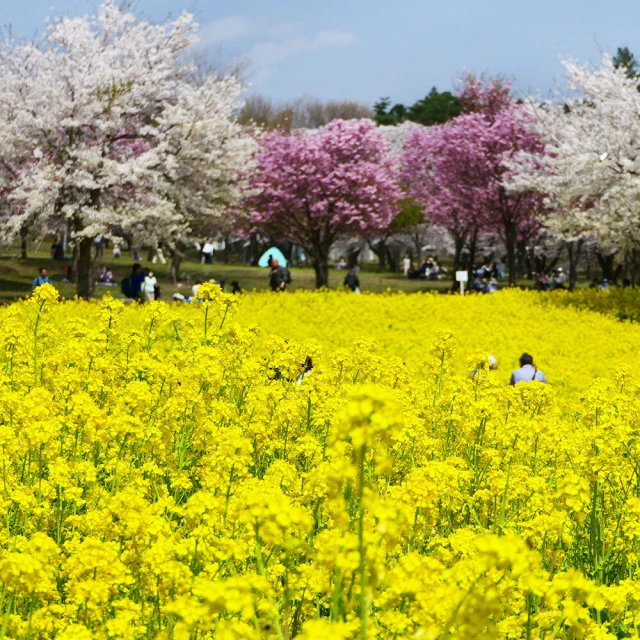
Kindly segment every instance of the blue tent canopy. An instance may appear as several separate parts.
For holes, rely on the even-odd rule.
[[[258,262],[259,267],[268,267],[269,258],[276,259],[279,261],[280,266],[287,267],[287,262],[284,256],[280,250],[276,247],[272,247],[267,250],[261,257]]]

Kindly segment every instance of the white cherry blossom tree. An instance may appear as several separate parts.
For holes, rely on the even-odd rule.
[[[108,237],[126,235],[142,243],[169,242],[194,233],[212,218],[221,216],[240,196],[243,175],[250,169],[257,142],[236,122],[237,100],[242,88],[234,77],[196,78],[194,65],[189,62],[188,50],[197,42],[197,27],[189,13],[159,26],[140,19],[107,0],[92,17],[61,18],[53,22],[40,42],[8,42],[0,52],[0,196],[6,204],[1,221],[5,239],[15,238],[27,224],[31,233],[42,233],[61,223],[68,225],[78,253],[78,294],[88,299],[93,293],[92,241],[98,233]]]
[[[621,255],[640,251],[640,95],[637,78],[629,77],[624,67],[616,69],[611,58],[604,54],[601,66],[580,65],[572,61],[563,61],[567,76],[568,94],[542,104],[532,98],[527,101],[526,108],[533,128],[545,141],[544,152],[536,154],[521,154],[512,166],[516,171],[508,186],[515,191],[534,189],[545,194],[548,211],[546,225],[567,242],[577,246],[584,241],[596,240],[605,254],[617,252]]]

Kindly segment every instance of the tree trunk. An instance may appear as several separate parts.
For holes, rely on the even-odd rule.
[[[638,275],[640,272],[640,252],[635,248],[628,252],[625,256],[624,264],[625,278],[622,285],[635,287],[638,280]]]
[[[634,249],[632,256],[631,271],[630,277],[628,277],[629,284],[634,287],[635,287],[638,282],[638,275],[640,271],[640,255],[637,249]]]
[[[245,253],[245,261],[249,264],[255,263],[254,267],[257,266],[257,263],[260,257],[258,247],[258,242],[255,236],[251,236],[247,247]]]
[[[422,248],[425,244],[422,234],[415,233],[417,234],[410,234],[415,250],[416,262],[420,262],[422,255]]]
[[[473,266],[474,266],[476,250],[477,246],[478,228],[476,227],[472,233],[469,243],[469,260],[467,269],[468,275],[468,287],[473,281]]]
[[[230,244],[230,234],[226,234],[223,239],[224,243],[223,256],[223,264],[229,264],[230,260],[230,251],[231,253]]]
[[[81,298],[88,300],[93,296],[94,288],[93,266],[92,255],[92,248],[93,242],[92,238],[83,238],[79,240],[78,247],[77,290],[77,295]]]
[[[329,274],[328,257],[321,257],[314,258],[313,265],[315,273],[316,281],[316,288],[321,288],[329,285]]]
[[[556,252],[556,254],[551,260],[548,265],[548,268],[550,271],[554,269],[559,261],[560,261],[561,256],[561,252],[562,250],[561,249]]]
[[[73,243],[72,259],[71,270],[71,281],[74,285],[78,285],[78,277],[79,255],[79,250],[78,243],[77,241]]]
[[[347,268],[351,269],[357,266],[359,256],[361,252],[361,247],[350,247],[347,254]]]
[[[147,252],[147,263],[151,263],[155,255],[156,251],[156,247],[153,246],[149,246]]]
[[[567,251],[569,259],[569,290],[574,291],[578,278],[578,265],[584,240],[575,241],[567,242]]]
[[[526,260],[525,264],[527,273],[527,279],[533,280],[535,276],[534,274],[535,258],[535,254],[533,245],[526,254]]]
[[[519,277],[525,277],[527,274],[527,261],[526,244],[523,240],[516,243],[516,265],[517,263],[516,271]]]
[[[509,274],[509,285],[514,287],[517,283],[517,254],[516,250],[517,240],[517,228],[514,222],[505,222],[505,246],[507,253],[507,266]]]
[[[371,249],[376,255],[378,257],[379,263],[378,272],[386,272],[386,260],[387,256],[386,243],[385,241],[379,241],[378,243],[369,245]]]
[[[606,255],[600,251],[596,251],[596,256],[600,265],[602,272],[602,277],[612,282],[615,280],[614,262],[615,256],[614,254],[608,254]]]
[[[183,260],[184,256],[182,252],[178,248],[174,248],[172,252],[171,259],[170,273],[173,284],[177,285],[181,278],[181,264]]]
[[[395,274],[398,270],[398,261],[399,263],[398,257],[394,249],[387,246],[386,249],[389,266],[389,271]]]
[[[27,240],[23,238],[21,241],[21,259],[27,259],[28,257],[28,250]]]
[[[620,264],[614,269],[613,279],[613,283],[617,285],[618,284],[618,280],[622,271],[623,266],[624,265]]]
[[[452,282],[452,290],[456,290],[458,284],[456,281],[456,272],[461,270],[462,262],[462,254],[464,247],[465,242],[464,237],[458,237],[454,236],[454,250]]]

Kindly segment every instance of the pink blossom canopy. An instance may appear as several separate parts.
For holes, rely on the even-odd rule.
[[[401,196],[397,173],[384,137],[369,120],[351,121],[335,120],[322,128],[312,132],[271,132],[263,139],[256,172],[249,187],[256,192],[247,198],[246,203],[253,230],[267,230],[277,236],[299,244],[311,251],[327,252],[337,235],[365,233],[387,226],[397,211],[397,203]]]

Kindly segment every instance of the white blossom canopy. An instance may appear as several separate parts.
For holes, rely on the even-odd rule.
[[[583,66],[564,60],[570,94],[562,100],[543,103],[530,98],[526,104],[534,128],[546,140],[545,153],[534,155],[521,155],[513,166],[516,171],[508,186],[514,190],[534,189],[545,194],[549,212],[546,220],[547,226],[568,241],[584,238],[595,238],[605,250],[640,248],[640,95],[637,78],[629,78],[624,67],[616,70],[610,57],[605,54],[601,67]]]
[[[187,61],[187,50],[197,42],[197,26],[188,14],[159,26],[136,18],[107,0],[93,17],[63,18],[53,22],[39,43],[7,43],[0,51],[0,193],[5,202],[2,229],[9,240],[26,224],[41,232],[61,221],[67,221],[75,238],[128,234],[140,241],[152,243],[195,232],[211,218],[224,215],[225,209],[241,196],[241,177],[250,167],[257,143],[236,121],[237,100],[242,88],[233,77],[196,80],[195,67]]]

